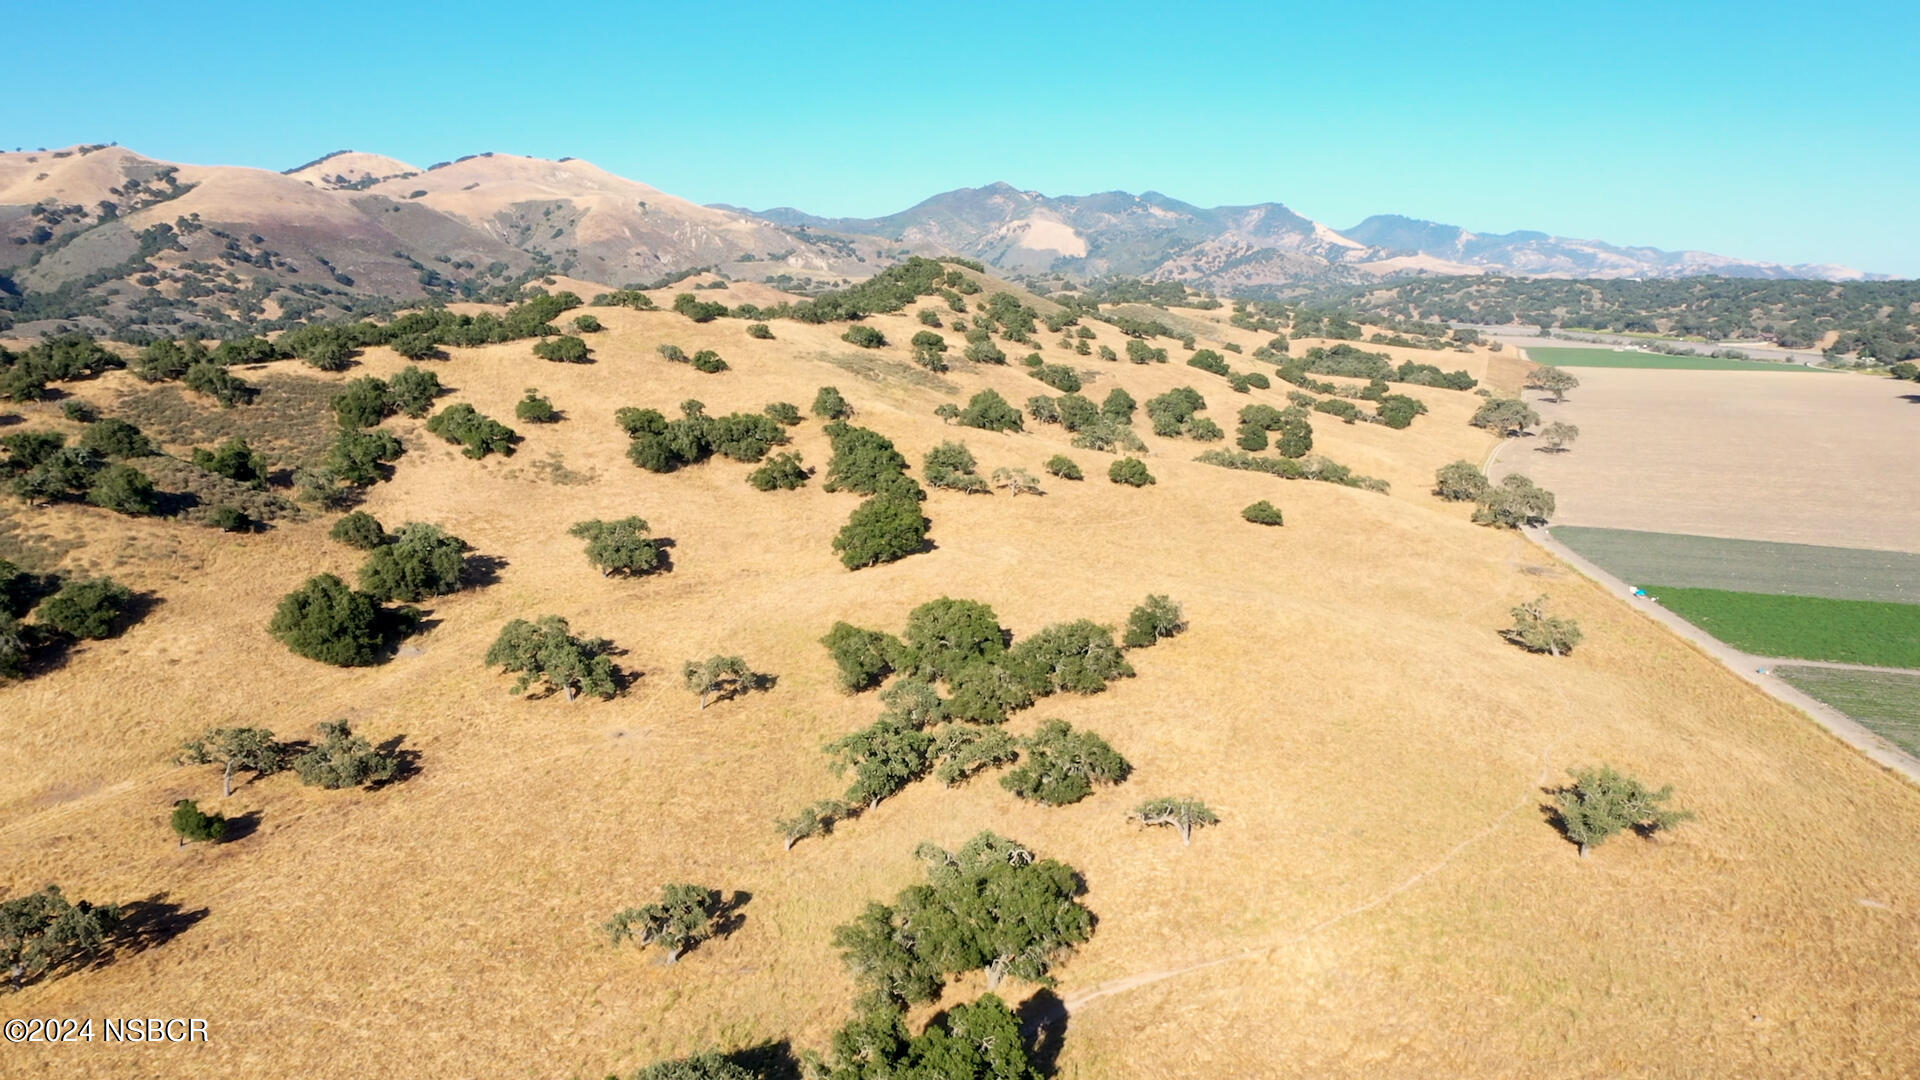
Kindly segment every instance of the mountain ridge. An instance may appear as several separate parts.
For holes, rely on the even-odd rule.
[[[728,205],[724,208],[782,225],[880,237],[907,244],[919,253],[935,240],[1003,269],[1090,277],[1110,273],[1228,288],[1291,284],[1307,277],[1350,282],[1411,273],[1504,274],[1543,277],[1680,277],[1707,274],[1771,279],[1888,280],[1891,276],[1828,263],[1791,264],[1564,237],[1533,229],[1491,234],[1399,214],[1375,214],[1348,229],[1334,229],[1277,202],[1203,208],[1151,190],[1135,195],[1119,190],[1080,196],[1048,196],[998,180],[988,185],[942,192],[901,211],[875,218],[827,217],[785,206],[759,211]],[[1129,201],[1136,210],[1163,212],[1180,221],[1163,221],[1154,245],[1145,231],[1119,222]],[[1101,211],[1116,215],[1112,223],[1093,220]]]

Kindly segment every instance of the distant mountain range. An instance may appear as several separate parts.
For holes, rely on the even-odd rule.
[[[1085,277],[1111,274],[1193,282],[1224,291],[1247,287],[1288,285],[1310,280],[1355,282],[1404,274],[1501,274],[1566,278],[1674,277],[1713,274],[1747,278],[1882,279],[1886,277],[1836,265],[1784,265],[1690,251],[1676,252],[1557,237],[1535,231],[1477,235],[1463,228],[1395,215],[1375,215],[1348,229],[1333,229],[1277,203],[1202,209],[1156,192],[1054,197],[997,183],[941,193],[899,213],[873,219],[823,218],[785,207],[756,212],[721,206],[774,223],[896,242],[918,253],[946,252],[967,255],[1010,271]]]
[[[1530,231],[1492,236],[1389,214],[1337,231],[1276,203],[1203,209],[1154,192],[1052,197],[1002,184],[950,191],[882,219],[823,218],[785,207],[759,212],[696,204],[574,159],[549,160],[488,153],[423,168],[374,154],[342,150],[282,173],[242,167],[173,164],[107,145],[0,154],[0,323],[111,329],[268,324],[354,313],[374,304],[470,298],[541,275],[613,285],[647,283],[700,267],[800,291],[858,280],[911,253],[966,255],[1011,273],[1075,277],[1118,275],[1188,282],[1223,292],[1377,280],[1391,276],[1498,273],[1553,277],[1664,277],[1694,275],[1852,280],[1876,276],[1837,266],[1791,266],[1560,238]]]

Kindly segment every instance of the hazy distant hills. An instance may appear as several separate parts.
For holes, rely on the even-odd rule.
[[[943,251],[968,255],[1009,271],[1051,273],[1077,277],[1116,274],[1193,282],[1223,290],[1314,281],[1359,281],[1399,274],[1513,274],[1544,277],[1667,277],[1712,274],[1740,277],[1857,280],[1885,277],[1834,265],[1789,265],[1557,237],[1534,231],[1478,235],[1462,228],[1395,215],[1376,215],[1349,229],[1334,230],[1277,203],[1203,209],[1155,192],[1052,197],[998,183],[939,194],[899,213],[873,219],[821,218],[785,206],[755,214],[772,223],[892,240],[919,252]]]
[[[873,219],[822,218],[786,207],[762,212],[699,205],[576,159],[549,160],[489,153],[423,168],[376,154],[342,150],[281,173],[242,167],[174,164],[111,145],[0,154],[0,322],[110,329],[248,325],[337,316],[380,303],[471,298],[539,276],[558,275],[614,285],[646,283],[699,267],[802,291],[861,279],[910,252],[972,256],[1008,273],[1076,277],[1120,275],[1195,283],[1221,291],[1374,281],[1385,276],[1500,273],[1550,277],[1662,277],[1710,274],[1763,278],[1861,279],[1870,276],[1842,266],[1792,266],[1561,238],[1533,231],[1484,236],[1453,226],[1382,214],[1338,232],[1279,203],[1203,208],[1154,192],[1055,197],[1002,184],[948,191],[895,214]]]

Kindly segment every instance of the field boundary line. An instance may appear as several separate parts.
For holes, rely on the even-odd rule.
[[[1520,530],[1537,546],[1597,584],[1631,610],[1659,624],[1720,663],[1749,684],[1807,715],[1834,737],[1860,751],[1866,757],[1909,782],[1920,786],[1920,762],[1840,711],[1791,686],[1780,679],[1763,673],[1774,665],[1791,666],[1800,661],[1751,656],[1723,642],[1650,599],[1634,596],[1631,586],[1554,538],[1543,525]],[[1867,667],[1861,670],[1899,670]]]

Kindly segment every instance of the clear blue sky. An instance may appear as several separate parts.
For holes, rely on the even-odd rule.
[[[1825,261],[1920,277],[1920,4],[1835,2],[1372,3],[938,4],[457,4],[65,3],[18,0],[8,6],[9,50],[10,99],[0,131],[6,149],[112,140],[161,159],[285,169],[340,147],[382,152],[422,166],[485,150],[582,158],[693,200],[872,217],[944,190],[1002,180],[1051,194],[1154,189],[1200,205],[1278,201],[1338,228],[1391,211],[1491,232],[1520,229],[1790,262]]]

